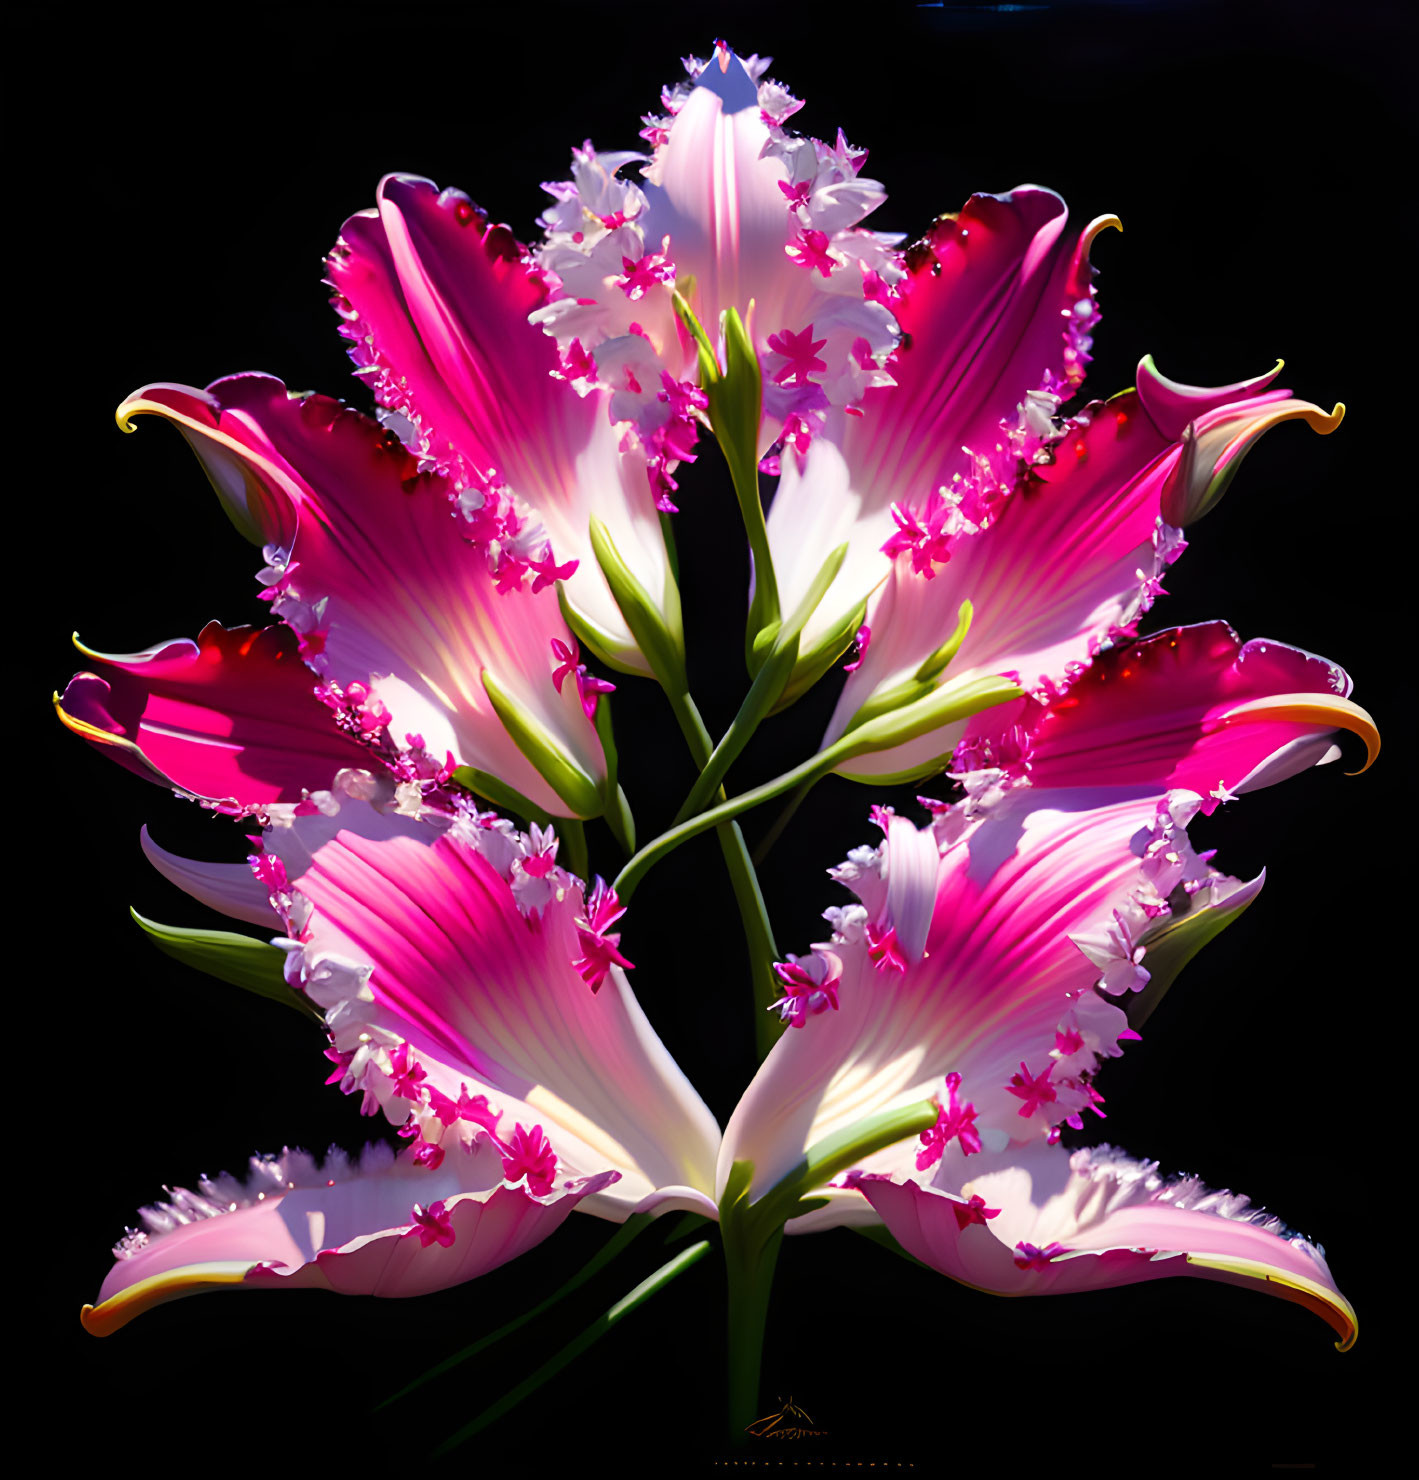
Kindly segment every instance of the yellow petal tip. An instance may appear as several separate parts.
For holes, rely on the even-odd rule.
[[[106,1338],[157,1304],[210,1290],[240,1285],[257,1264],[249,1261],[222,1261],[183,1266],[143,1279],[94,1306],[86,1303],[81,1309],[80,1318],[83,1328],[91,1335]]]

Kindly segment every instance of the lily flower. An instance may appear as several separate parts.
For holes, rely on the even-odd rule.
[[[269,826],[245,890],[207,890],[200,896],[248,919],[257,889],[267,892],[266,921],[284,930],[285,978],[324,1015],[336,1083],[410,1142],[398,1155],[372,1150],[356,1166],[337,1155],[320,1166],[299,1151],[255,1163],[245,1184],[226,1177],[170,1192],[116,1248],[116,1262],[84,1321],[95,1334],[107,1334],[156,1303],[216,1287],[327,1289],[398,1297],[444,1288],[492,1270],[551,1235],[574,1207],[619,1223],[633,1213],[685,1209],[714,1217],[713,1175],[720,1130],[651,1028],[627,983],[628,962],[607,930],[621,912],[606,887],[591,892],[555,863],[555,839],[464,808],[437,828],[346,798],[337,813],[300,816]]]
[[[874,1151],[828,1187],[797,1187],[823,1203],[786,1224],[790,1233],[881,1221],[910,1254],[967,1284],[1004,1294],[1064,1292],[1175,1275],[1205,1276],[1263,1289],[1317,1309],[1349,1344],[1355,1321],[1318,1248],[1229,1192],[1212,1192],[1192,1178],[1170,1181],[1109,1147],[1071,1153],[1059,1145],[1061,1128],[1106,1116],[1098,1086],[1104,1061],[1120,1055],[1188,959],[1255,900],[1266,876],[1244,882],[1221,873],[1190,846],[1188,820],[1238,791],[1269,784],[1313,762],[1331,740],[1339,669],[1292,649],[1238,641],[1221,623],[1150,637],[1103,660],[1063,698],[1016,729],[1014,754],[964,776],[966,797],[950,805],[922,798],[934,816],[928,828],[876,807],[883,844],[854,850],[831,874],[857,901],[824,911],[832,934],[812,949],[816,970],[794,957],[793,976],[832,986],[806,1011],[793,984],[778,1009],[791,1026],[774,1045],[726,1126],[717,1179],[723,1192],[746,1165],[749,1202],[800,1171],[810,1146],[853,1142],[855,1129],[930,1099],[938,1116],[917,1138]],[[1320,673],[1330,679],[1330,698],[1267,700],[1267,684],[1288,688]],[[1200,788],[1214,773],[1224,779],[1206,802]],[[1372,755],[1378,737],[1356,717]]]
[[[480,513],[446,476],[420,469],[415,458],[378,424],[322,396],[294,397],[270,376],[243,375],[216,382],[204,391],[173,385],[145,386],[119,407],[119,423],[129,430],[136,415],[155,414],[175,424],[196,452],[233,523],[266,557],[260,577],[274,613],[298,634],[301,657],[320,680],[319,695],[330,711],[330,748],[353,760],[337,741],[339,728],[365,741],[400,779],[443,770],[439,757],[492,774],[550,813],[588,817],[602,812],[609,770],[592,714],[575,686],[557,682],[558,649],[573,641],[550,587],[559,576],[542,535],[508,554],[508,526],[482,550],[464,536]],[[94,685],[83,683],[71,698],[88,739],[107,730],[151,751],[158,730],[169,731],[157,685],[186,685],[175,701],[239,712],[255,703],[260,715],[248,749],[290,751],[282,729],[310,729],[313,700],[291,676],[267,693],[264,678],[280,639],[265,639],[248,653],[219,642],[210,628],[178,678],[173,647],[158,649],[167,662],[128,660],[121,699],[135,719],[105,718]],[[214,784],[188,745],[178,787],[208,796]],[[250,759],[247,769],[293,768],[297,757]],[[238,801],[247,807],[265,801],[267,788],[237,787]],[[330,769],[321,763],[306,783],[312,790],[330,786]],[[247,737],[240,728],[225,737],[227,746]]]
[[[448,478],[464,509],[467,530],[499,566],[559,581],[582,634],[596,639],[598,655],[624,671],[651,672],[592,555],[588,531],[591,518],[600,520],[668,631],[680,630],[679,598],[657,513],[645,446],[625,437],[588,349],[568,344],[565,354],[531,321],[548,300],[552,281],[504,226],[494,225],[464,194],[409,175],[389,175],[379,184],[376,207],[347,219],[326,263],[333,298],[357,373],[368,383],[385,421],[421,460]],[[657,374],[645,388],[652,403],[663,388]],[[657,465],[664,479],[680,453]]]
[[[736,1163],[751,1169],[747,1200],[758,1199],[801,1167],[811,1146],[853,1140],[855,1128],[921,1101],[935,1100],[938,1118],[917,1137],[875,1152],[826,1187],[801,1188],[823,1204],[786,1224],[789,1233],[880,1223],[918,1260],[972,1287],[1008,1295],[1061,1293],[1182,1275],[1227,1281],[1300,1302],[1325,1317],[1347,1346],[1354,1338],[1354,1313],[1334,1282],[1321,1249],[1231,1192],[1212,1191],[1193,1178],[1165,1180],[1154,1163],[1134,1161],[1106,1145],[1072,1153],[1059,1144],[1060,1127],[1104,1115],[1100,1067],[1138,1036],[1126,1007],[1164,989],[1185,958],[1254,899],[1264,880],[1242,883],[1211,868],[1189,845],[1185,825],[1200,805],[1196,794],[1121,787],[1059,789],[1034,796],[1026,787],[942,808],[928,829],[892,816],[880,848],[856,850],[836,876],[857,894],[858,903],[828,910],[832,938],[813,950],[834,967],[834,1009],[799,1018],[773,1048],[726,1126],[718,1183],[731,1187]],[[1160,976],[1149,983],[1155,951]]]
[[[886,198],[882,186],[860,174],[868,152],[850,146],[840,132],[834,144],[800,136],[783,126],[803,103],[765,76],[768,59],[739,58],[721,41],[710,60],[686,58],[687,81],[662,93],[663,112],[646,119],[647,152],[598,153],[589,142],[573,152],[572,179],[547,186],[555,202],[542,218],[546,234],[536,260],[555,287],[546,305],[533,313],[567,355],[595,363],[588,379],[613,391],[612,414],[630,421],[653,462],[674,425],[687,419],[674,388],[696,380],[696,347],[675,314],[675,292],[714,337],[731,310],[745,318],[763,373],[762,452],[783,433],[808,438],[833,410],[856,406],[868,388],[893,383],[884,365],[900,336],[888,302],[902,273],[894,238],[859,225]],[[675,484],[666,480],[659,490],[664,507]],[[621,177],[629,165],[640,165],[640,180]]]
[[[1215,499],[1256,437],[1283,419],[1303,418],[1322,433],[1338,427],[1344,407],[1327,416],[1317,408],[1266,388],[1281,368],[1252,382],[1209,390],[1179,386],[1161,377],[1147,359],[1139,367],[1138,387],[1056,424],[1045,409],[1025,442],[1006,447],[987,483],[965,477],[915,506],[891,505],[897,530],[884,546],[892,566],[867,615],[870,641],[850,673],[825,735],[825,748],[863,718],[943,682],[966,682],[985,674],[1007,675],[1040,700],[1062,691],[1109,645],[1126,641],[1163,590],[1162,577],[1187,544],[1163,511]],[[898,746],[856,758],[839,769],[860,779],[921,775],[933,759],[947,757],[964,732],[960,724],[931,729]],[[1035,413],[1022,405],[1021,426]]]
[[[888,367],[894,385],[866,390],[857,416],[834,412],[808,446],[789,442],[780,459],[781,477],[768,517],[769,541],[785,610],[791,610],[811,586],[829,551],[846,541],[850,552],[802,635],[804,651],[815,650],[830,634],[851,633],[867,600],[889,572],[881,549],[896,532],[893,507],[939,523],[949,514],[950,534],[965,519],[978,519],[1014,479],[1016,461],[1032,462],[1062,399],[1082,384],[1098,315],[1088,254],[1095,239],[1116,217],[1099,217],[1078,233],[1068,233],[1066,204],[1054,191],[1023,185],[1001,196],[975,194],[958,213],[939,218],[924,238],[907,250],[890,302],[902,334]],[[960,501],[937,512],[928,505],[939,489]]]

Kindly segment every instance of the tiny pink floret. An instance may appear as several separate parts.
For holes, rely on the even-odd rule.
[[[871,923],[867,926],[868,958],[879,972],[904,974],[909,961],[901,949],[894,926]]]
[[[1069,1248],[1053,1241],[1042,1249],[1022,1240],[1015,1245],[1017,1252],[1014,1261],[1016,1267],[1022,1270],[1042,1270],[1048,1268],[1053,1260],[1059,1256],[1070,1252]]]
[[[503,1168],[505,1180],[515,1182],[525,1177],[529,1191],[538,1196],[548,1195],[553,1189],[557,1163],[557,1159],[539,1124],[529,1131],[519,1123],[503,1152]]]
[[[411,1210],[412,1226],[409,1233],[418,1235],[422,1247],[427,1248],[435,1243],[447,1248],[455,1242],[456,1235],[451,1223],[451,1215],[444,1201],[440,1200],[429,1205],[427,1209],[416,1203]]]
[[[953,1072],[946,1077],[947,1103],[939,1107],[937,1123],[919,1136],[922,1149],[918,1151],[915,1164],[918,1170],[925,1170],[939,1161],[952,1140],[960,1139],[964,1155],[979,1154],[983,1146],[975,1124],[977,1113],[973,1103],[960,1104],[958,1096],[962,1076]]]
[[[1049,1082],[1054,1063],[1049,1064],[1038,1076],[1032,1076],[1023,1060],[1020,1065],[1020,1072],[1012,1077],[1006,1091],[1024,1102],[1018,1113],[1022,1118],[1032,1116],[1041,1105],[1055,1102],[1057,1098],[1056,1088]]]
[[[812,337],[813,324],[798,333],[786,328],[781,333],[772,335],[768,339],[768,348],[785,357],[786,363],[775,372],[772,378],[775,384],[783,386],[808,385],[810,374],[827,370],[827,364],[816,355],[828,342],[826,338],[814,341]]]
[[[980,1195],[972,1195],[968,1202],[953,1204],[952,1208],[959,1230],[963,1231],[969,1226],[981,1224],[999,1215],[1001,1209],[992,1209],[987,1206],[985,1201]]]

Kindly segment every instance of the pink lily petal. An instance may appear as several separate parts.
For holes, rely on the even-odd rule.
[[[74,676],[58,704],[60,720],[131,770],[168,787],[245,810],[276,802],[296,802],[309,790],[328,788],[339,769],[367,765],[369,753],[338,728],[330,711],[315,695],[317,680],[298,656],[294,634],[284,626],[225,629],[213,621],[203,629],[196,643],[178,639],[132,655],[114,656],[79,648],[96,668]]]
[[[1217,879],[1192,853],[1178,822],[1197,806],[1184,792],[1170,810],[1155,795],[1072,791],[1032,797],[1027,789],[946,809],[930,831],[942,857],[932,888],[933,912],[923,958],[898,973],[878,972],[870,962],[870,929],[894,926],[896,902],[880,882],[898,873],[894,859],[910,824],[895,818],[882,850],[855,850],[848,869],[834,871],[863,900],[863,907],[828,912],[835,926],[831,948],[841,963],[837,1010],[809,1018],[776,1042],[730,1119],[720,1157],[721,1185],[735,1159],[754,1161],[756,1191],[770,1186],[797,1163],[809,1145],[888,1109],[939,1096],[945,1075],[959,1073],[988,1145],[1035,1138],[1088,1101],[1083,1087],[1102,1055],[1112,1056],[1127,1025],[1123,1012],[1092,990],[1102,980],[1120,990],[1098,959],[1111,960],[1106,951],[1084,949],[1102,923],[1145,937],[1151,921],[1168,918],[1167,896],[1185,880],[1200,892]],[[1051,1074],[1055,1097],[1027,1116],[1012,1087],[1023,1058],[1036,1078],[1053,1064],[1059,1024],[1082,1010],[1080,1042],[1065,1068],[1073,1087]],[[865,1161],[868,1171],[910,1166],[914,1148],[905,1144]]]
[[[654,1195],[683,1199],[712,1216],[713,1165],[720,1134],[711,1115],[651,1029],[619,965],[610,962],[595,991],[577,968],[589,919],[581,882],[552,865],[533,840],[494,824],[459,822],[443,837],[411,824],[400,836],[366,836],[381,820],[361,803],[340,810],[342,830],[287,863],[291,885],[311,910],[288,963],[287,976],[325,1010],[337,1051],[354,1053],[346,1084],[398,1125],[412,1116],[430,1142],[497,1123],[504,1141],[517,1124],[544,1126],[560,1164],[582,1175],[615,1169],[622,1180],[596,1200],[598,1211],[620,1218]],[[440,1119],[439,1107],[483,1095],[492,1119]],[[300,849],[308,820],[299,817],[290,828],[269,831],[267,845],[285,857],[290,836]]]
[[[213,1289],[321,1288],[345,1294],[405,1297],[437,1291],[480,1276],[526,1252],[554,1232],[577,1204],[615,1180],[615,1172],[563,1183],[544,1197],[504,1183],[498,1157],[485,1150],[448,1159],[433,1172],[405,1153],[396,1159],[383,1147],[369,1147],[357,1169],[336,1152],[320,1167],[302,1151],[271,1160],[253,1159],[251,1179],[244,1185],[230,1176],[202,1180],[196,1193],[180,1188],[168,1192],[168,1201],[143,1210],[144,1231],[129,1235],[116,1247],[117,1262],[103,1283],[97,1305],[83,1307],[82,1322],[93,1335],[108,1335],[156,1304]]]
[[[1243,643],[1226,623],[1214,622],[1165,631],[1102,654],[1063,696],[1044,706],[1029,698],[973,718],[962,750],[972,758],[967,765],[1002,765],[1013,774],[1027,774],[1032,787],[1114,786],[1156,789],[1185,788],[1203,797],[1202,810],[1210,814],[1223,799],[1278,782],[1331,755],[1338,730],[1351,730],[1365,737],[1370,763],[1378,751],[1378,736],[1371,718],[1349,699],[1350,677],[1326,659],[1262,638]]]
[[[588,539],[589,518],[601,518],[622,556],[657,606],[675,600],[662,533],[643,459],[621,450],[621,438],[607,414],[607,392],[580,395],[562,376],[555,344],[527,319],[547,298],[544,284],[507,228],[494,225],[461,193],[413,176],[389,175],[379,184],[377,209],[350,217],[326,263],[346,338],[379,403],[408,421],[410,443],[420,456],[464,487],[497,487],[529,506],[545,529],[556,563],[578,562],[565,584],[571,604],[608,638],[613,657],[638,672],[650,672],[600,572]]]
[[[841,418],[816,439],[803,460],[788,456],[767,524],[785,609],[793,609],[836,544],[849,541],[850,554],[804,634],[805,647],[866,598],[888,573],[879,549],[893,530],[891,506],[913,504],[959,476],[973,479],[987,498],[994,483],[1012,481],[1018,452],[1004,432],[1032,392],[1067,393],[1083,381],[1089,331],[1096,320],[1088,252],[1095,237],[1113,218],[1099,218],[1077,236],[1066,233],[1065,203],[1051,191],[1025,185],[1002,196],[974,195],[956,217],[943,217],[907,255],[909,272],[896,313],[905,337],[891,368],[897,386],[867,393],[861,418]],[[988,460],[985,474],[970,453]]]
[[[1354,1310],[1337,1287],[1319,1247],[1292,1233],[1278,1220],[1251,1209],[1245,1196],[1210,1191],[1193,1177],[1166,1181],[1157,1175],[1157,1164],[1134,1161],[1105,1146],[1070,1154],[1062,1148],[1037,1145],[1026,1150],[955,1161],[933,1184],[871,1175],[852,1180],[905,1250],[931,1267],[973,1288],[1004,1295],[1064,1294],[1181,1275],[1223,1281],[1300,1303],[1326,1320],[1339,1335],[1341,1350],[1354,1343],[1357,1326]]]
[[[1026,468],[981,529],[970,524],[953,542],[947,560],[925,578],[905,556],[899,556],[870,614],[875,643],[845,687],[826,736],[831,741],[873,693],[903,681],[953,631],[962,602],[972,602],[974,621],[949,671],[952,678],[992,672],[1014,674],[1027,689],[1049,695],[1073,680],[1106,642],[1129,634],[1162,590],[1161,576],[1186,545],[1178,531],[1161,519],[1160,506],[1179,477],[1205,490],[1260,433],[1279,419],[1279,391],[1199,413],[1191,443],[1173,440],[1149,415],[1141,390],[1093,404],[1064,424],[1045,461]],[[957,726],[904,748],[859,758],[850,764],[854,776],[893,775],[914,763],[951,750],[963,731]],[[1173,387],[1205,408],[1240,388],[1212,391]],[[1227,439],[1219,440],[1208,430],[1209,418],[1226,423]]]
[[[396,744],[411,732],[425,736],[434,752],[453,748],[459,761],[495,773],[539,805],[558,813],[567,807],[521,753],[496,715],[482,681],[485,671],[557,742],[593,785],[602,785],[606,767],[599,739],[574,692],[556,693],[547,660],[551,639],[569,637],[552,590],[499,592],[482,556],[460,538],[447,483],[435,474],[420,474],[413,458],[375,423],[322,396],[290,397],[278,380],[247,374],[217,382],[206,391],[155,385],[137,393],[119,410],[122,419],[153,412],[177,423],[202,457],[214,482],[241,474],[246,506],[259,512],[260,532],[289,531],[290,548],[268,554],[275,610],[300,631],[306,661],[342,685],[370,684]]]
[[[684,421],[660,390],[698,382],[696,347],[674,313],[673,293],[680,292],[713,341],[724,313],[732,309],[743,315],[763,370],[763,417],[758,450],[763,453],[787,429],[820,425],[828,408],[855,405],[869,387],[893,383],[885,362],[900,336],[887,299],[903,272],[891,239],[858,227],[886,196],[880,185],[860,174],[866,151],[798,136],[780,126],[794,109],[781,106],[786,93],[721,44],[710,62],[686,59],[691,81],[665,97],[668,114],[644,134],[654,147],[650,157],[628,152],[600,153],[589,143],[573,152],[572,180],[548,186],[556,203],[541,218],[548,232],[536,260],[556,287],[547,305],[532,315],[556,340],[574,374],[592,361],[597,384],[612,389],[611,414],[631,424],[648,451],[674,460],[688,456]],[[640,180],[620,177],[622,169],[642,161]],[[822,352],[798,353],[785,347],[812,343]],[[677,434],[666,443],[667,414]]]

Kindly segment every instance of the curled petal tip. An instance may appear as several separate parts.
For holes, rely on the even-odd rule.
[[[1114,229],[1121,233],[1124,229],[1121,220],[1115,215],[1110,214],[1095,218],[1085,229],[1084,236],[1084,247],[1086,251],[1091,247],[1095,239],[1104,231],[1108,229]]]
[[[1283,694],[1252,701],[1238,706],[1227,713],[1225,723],[1230,724],[1249,721],[1286,721],[1345,729],[1359,736],[1366,746],[1367,756],[1364,765],[1348,775],[1361,775],[1372,766],[1380,753],[1381,743],[1378,729],[1372,716],[1353,701],[1341,697],[1303,694],[1287,695]]]
[[[158,1304],[211,1289],[243,1283],[247,1275],[256,1265],[248,1261],[225,1261],[183,1266],[142,1280],[96,1305],[85,1304],[81,1309],[80,1318],[84,1329],[92,1335],[102,1337],[110,1335]]]
[[[1304,1306],[1327,1322],[1340,1338],[1335,1344],[1337,1351],[1348,1351],[1355,1345],[1358,1335],[1358,1322],[1353,1306],[1337,1291],[1327,1288],[1324,1284],[1297,1276],[1285,1276],[1268,1266],[1250,1260],[1188,1253],[1186,1257],[1189,1264],[1220,1271],[1247,1279],[1261,1279],[1284,1289],[1286,1298]]]

